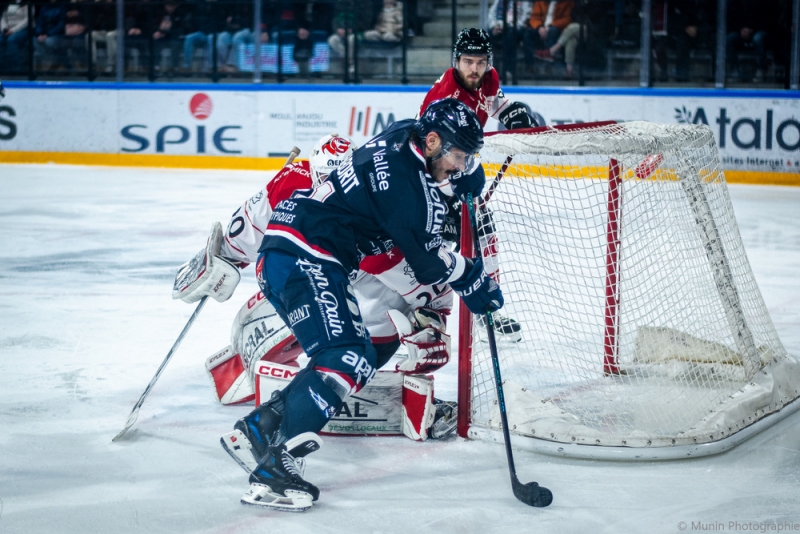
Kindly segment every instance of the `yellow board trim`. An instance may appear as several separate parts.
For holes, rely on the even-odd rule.
[[[734,183],[766,185],[800,186],[800,173],[774,172],[765,172],[747,171],[729,170],[724,172],[727,183]]]
[[[283,157],[255,157],[171,155],[134,154],[71,153],[67,152],[0,152],[0,163],[13,163],[24,164],[47,163],[75,165],[121,166],[142,167],[181,168],[244,170],[280,170],[287,159]]]
[[[512,177],[519,177],[534,176],[544,178],[580,179],[586,178],[597,179],[605,179],[608,174],[608,166],[574,166],[552,165],[538,165],[526,164],[522,175],[518,166],[512,164],[506,169],[505,176]],[[735,183],[759,185],[800,186],[800,173],[760,171],[724,170],[726,183]],[[490,181],[501,168],[500,164],[491,163],[485,165],[487,172],[487,177]],[[663,170],[657,169],[650,178],[662,180],[676,179],[673,175],[665,174]],[[632,169],[624,169],[622,179],[636,179]]]
[[[183,168],[275,171],[281,169],[287,159],[281,157],[247,157],[225,156],[173,155],[81,153],[65,152],[8,152],[0,152],[0,163],[29,164],[53,163],[59,164],[139,167]],[[726,170],[725,175],[727,183],[735,183],[763,185],[800,186],[800,173],[756,171]],[[575,178],[602,176],[608,170],[593,167],[581,168],[573,168],[566,174],[563,167],[557,170],[547,166],[538,167],[539,176],[558,177],[570,176]],[[486,169],[496,171],[501,165],[489,164]],[[507,171],[508,176],[515,176],[515,170],[513,165]]]

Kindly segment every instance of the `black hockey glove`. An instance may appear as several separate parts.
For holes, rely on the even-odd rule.
[[[482,314],[499,310],[504,305],[504,299],[499,286],[485,271],[481,259],[476,258],[465,274],[458,280],[450,283],[451,287],[461,298],[472,313]]]
[[[509,130],[535,127],[536,123],[532,119],[528,112],[528,107],[524,104],[520,102],[511,102],[497,119]]]
[[[457,197],[463,201],[466,199],[467,194],[471,193],[476,199],[482,191],[486,181],[484,168],[480,164],[475,171],[468,175],[460,174],[456,177],[450,178],[451,185],[454,193]]]

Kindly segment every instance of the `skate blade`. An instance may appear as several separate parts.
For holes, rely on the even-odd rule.
[[[243,470],[249,474],[254,470],[257,465],[251,451],[252,445],[246,436],[239,430],[235,430],[220,437],[220,443],[225,450]]]
[[[285,490],[286,496],[274,493],[269,486],[261,484],[252,483],[250,489],[241,499],[242,504],[258,506],[280,511],[291,512],[302,512],[311,508],[313,500],[311,495],[305,492],[293,490]]]

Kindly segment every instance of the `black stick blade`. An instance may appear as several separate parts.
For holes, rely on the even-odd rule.
[[[530,506],[537,507],[547,507],[552,503],[553,495],[549,489],[538,485],[535,481],[523,485],[517,478],[512,478],[512,485],[513,493],[518,500]]]

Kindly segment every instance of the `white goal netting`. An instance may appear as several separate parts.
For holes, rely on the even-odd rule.
[[[482,157],[487,170],[487,191],[501,168],[503,175],[486,204],[493,216],[482,218],[482,246],[489,265],[499,262],[498,276],[507,303],[500,314],[519,322],[521,339],[499,335],[498,344],[510,430],[515,434],[559,443],[619,447],[665,447],[708,443],[726,439],[800,396],[800,365],[782,347],[755,281],[738,230],[713,136],[707,127],[698,125],[663,125],[635,122],[523,134],[500,134],[487,137]],[[469,391],[470,410],[461,409],[462,423],[472,428],[500,429],[491,358],[484,327],[474,323],[471,343],[460,342],[462,385]]]

